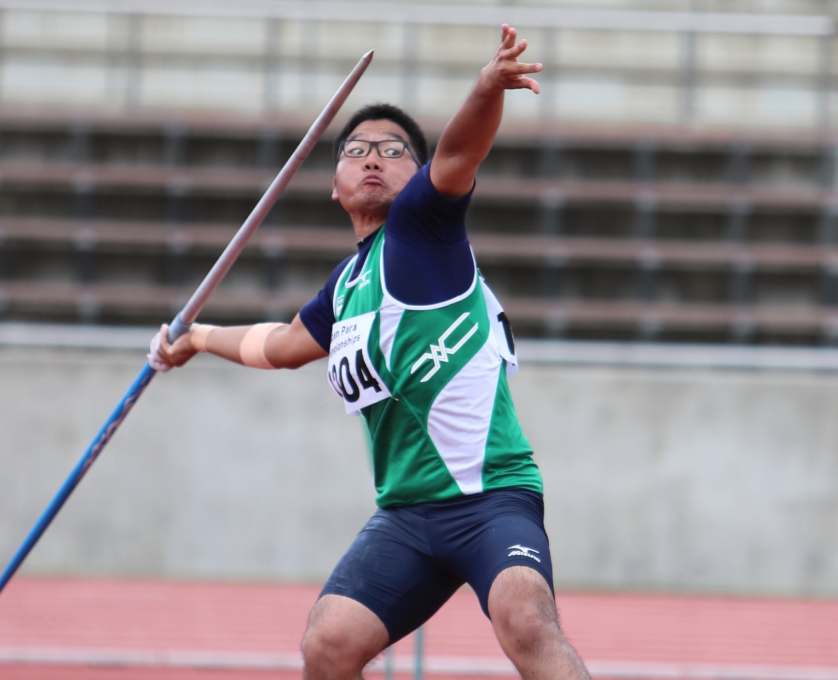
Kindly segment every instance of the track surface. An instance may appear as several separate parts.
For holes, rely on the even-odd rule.
[[[16,578],[0,596],[0,680],[261,680],[300,680],[299,642],[308,611],[318,595],[317,587],[149,581],[44,579]],[[557,593],[563,628],[596,677],[633,678],[720,678],[742,680],[838,680],[838,601],[817,601],[566,593]],[[463,589],[427,624],[425,632],[425,677],[434,679],[515,677],[472,593]],[[411,637],[395,646],[398,679],[412,677],[414,641]],[[368,674],[381,676],[384,661],[379,660]]]

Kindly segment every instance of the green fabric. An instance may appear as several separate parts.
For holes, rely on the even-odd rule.
[[[466,296],[432,308],[408,309],[384,294],[381,256],[384,244],[384,228],[380,229],[357,281],[349,282],[354,260],[340,276],[335,291],[335,321],[351,325],[352,320],[372,312],[376,313],[365,345],[373,371],[362,362],[348,361],[358,374],[354,381],[343,372],[342,377],[354,397],[353,383],[362,389],[363,384],[373,385],[375,373],[393,396],[384,398],[372,388],[367,394],[382,399],[360,410],[369,429],[378,506],[387,507],[453,499],[471,493],[515,486],[542,492],[541,477],[532,458],[532,449],[520,429],[506,380],[506,369],[497,352],[480,280]],[[451,391],[472,383],[481,394],[466,393],[479,399],[481,412],[477,413],[450,396]],[[392,338],[389,367],[381,345],[384,329],[390,329]],[[459,459],[470,461],[465,472],[456,468]],[[477,368],[494,361],[494,371]],[[446,443],[441,452],[433,438]],[[485,445],[475,444],[484,431]],[[483,430],[475,425],[485,423]]]

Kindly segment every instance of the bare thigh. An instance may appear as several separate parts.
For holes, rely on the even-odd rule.
[[[559,677],[569,680],[590,680],[583,663],[566,639],[560,629],[554,596],[547,582],[539,572],[524,566],[513,566],[501,572],[494,581],[489,594],[489,607],[492,623],[499,642],[504,651],[513,662],[523,678],[537,680]]]
[[[490,590],[488,604],[492,621],[498,616],[508,615],[513,610],[525,611],[547,623],[553,624],[558,628],[558,614],[554,596],[551,588],[541,573],[528,567],[515,565],[499,573]]]

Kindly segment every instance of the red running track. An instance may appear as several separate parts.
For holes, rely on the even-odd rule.
[[[310,586],[251,585],[216,583],[18,578],[0,596],[0,680],[240,680],[300,680],[299,640],[318,589]],[[838,680],[838,601],[825,601],[570,593],[557,593],[563,628],[595,676],[602,678],[720,679],[727,680]],[[425,677],[434,680],[517,677],[503,655],[472,593],[463,589],[425,626]],[[396,646],[395,657],[399,679],[412,677],[414,639],[409,638]],[[383,663],[380,659],[368,674],[381,676]]]

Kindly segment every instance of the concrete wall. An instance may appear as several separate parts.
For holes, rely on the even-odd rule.
[[[529,364],[511,382],[521,416],[545,478],[547,517],[558,584],[567,586],[838,595],[838,374],[830,372],[667,369]],[[246,370],[202,356],[186,369],[158,376],[24,566],[28,572],[105,574],[321,581],[374,508],[371,476],[360,421],[341,415],[341,406],[329,393],[321,365],[283,374]],[[5,564],[143,364],[142,351],[94,351],[0,347],[0,563]]]

